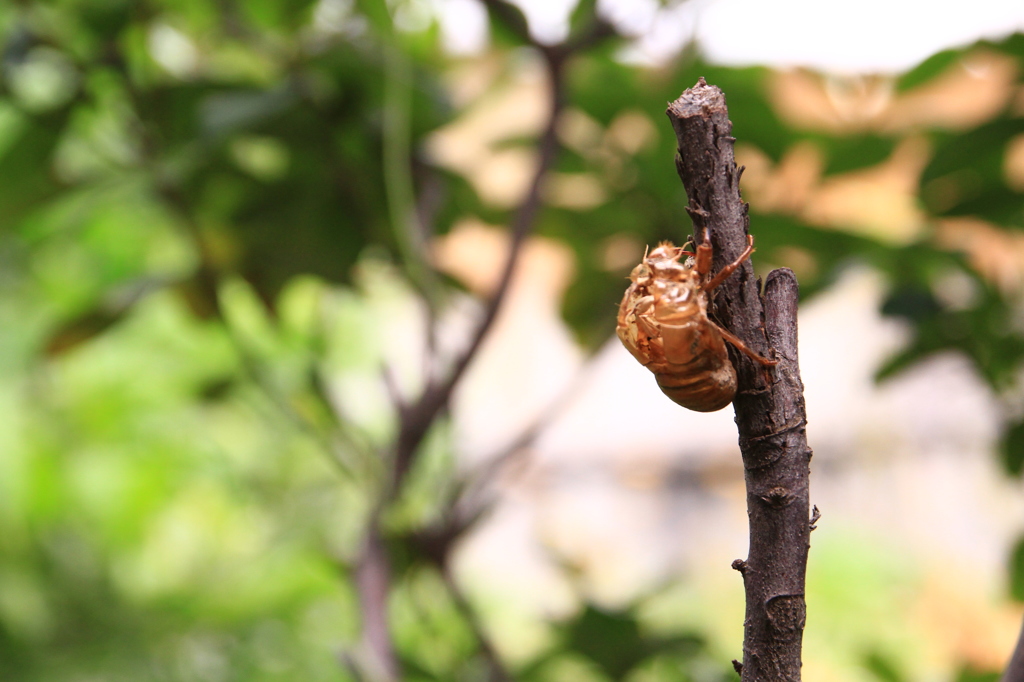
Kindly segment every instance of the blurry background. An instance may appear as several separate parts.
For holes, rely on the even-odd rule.
[[[822,511],[809,565],[805,674],[807,681],[995,680],[1019,632],[1024,596],[1024,300],[1024,33],[1024,8],[1013,2],[862,2],[844,12],[811,2],[538,2],[490,0],[59,0],[0,4],[0,680],[560,680],[641,682],[736,679],[728,660],[741,657],[743,591],[730,562],[747,553],[743,481],[731,409],[704,416],[675,407],[613,337],[615,308],[644,246],[690,233],[664,106],[702,76],[727,94],[760,273],[786,265],[802,280],[801,351],[813,450],[812,500]],[[474,353],[466,353],[491,309],[497,313]],[[518,258],[509,286],[500,283],[510,249]]]

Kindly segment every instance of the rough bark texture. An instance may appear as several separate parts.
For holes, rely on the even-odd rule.
[[[804,402],[797,357],[797,281],[788,268],[769,273],[763,297],[749,260],[714,291],[715,319],[761,355],[779,361],[776,366],[765,369],[731,348],[730,354],[738,373],[738,391],[734,404],[745,474],[750,534],[748,559],[732,564],[744,577],[746,608],[743,665],[737,665],[743,682],[800,680],[802,635],[805,619],[804,583],[810,530],[808,480],[811,452],[806,443]],[[746,205],[739,196],[740,170],[735,166],[730,123],[723,92],[701,79],[667,108],[678,142],[677,170],[687,192],[695,242],[702,243],[707,225],[714,252],[714,272],[736,259],[746,246],[749,223]]]

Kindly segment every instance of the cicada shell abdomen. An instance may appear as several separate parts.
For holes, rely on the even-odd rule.
[[[659,323],[665,360],[663,368],[655,372],[657,383],[664,393],[675,402],[689,409],[702,412],[716,411],[725,407],[732,401],[737,389],[737,374],[729,358],[725,344],[717,329],[705,318],[690,319],[680,322],[662,319]],[[670,308],[655,306],[655,313],[673,314]]]
[[[669,398],[688,409],[704,412],[716,411],[730,404],[736,392],[737,377],[719,329],[707,316],[707,295],[702,286],[707,273],[698,272],[693,262],[682,264],[678,262],[684,251],[670,244],[662,244],[649,254],[631,275],[631,283],[620,306],[617,329],[618,336],[634,357],[655,374],[658,385]]]

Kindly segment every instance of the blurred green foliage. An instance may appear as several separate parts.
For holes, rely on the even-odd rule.
[[[413,32],[392,27],[401,2],[57,0],[0,4],[0,350],[0,678],[7,680],[345,680],[360,621],[350,564],[385,475],[379,454],[392,442],[397,419],[377,381],[389,327],[414,291],[456,286],[432,281],[410,223],[441,235],[464,215],[507,225],[512,211],[481,200],[470,180],[431,162],[423,141],[460,113],[443,82],[456,60],[442,51],[436,22]],[[689,52],[658,70],[625,65],[612,39],[574,55],[566,70],[567,103],[606,129],[626,111],[655,122],[653,142],[632,150],[563,148],[555,170],[596,175],[608,198],[587,208],[544,205],[535,229],[572,247],[578,269],[562,311],[584,345],[594,349],[609,336],[624,271],[606,265],[608,245],[623,234],[640,244],[686,237],[685,196],[672,168],[674,141],[662,118],[664,103],[703,76],[727,93],[736,136],[777,162],[797,143],[810,142],[824,154],[827,175],[871,167],[890,157],[898,134],[806,131],[783,122],[771,103],[769,70],[712,66]],[[942,349],[961,350],[996,392],[1014,391],[1024,355],[1024,338],[1014,298],[927,235],[912,243],[899,243],[754,209],[750,215],[763,261],[781,264],[795,247],[814,265],[800,274],[805,297],[825,288],[851,263],[869,263],[885,274],[891,289],[884,312],[904,318],[915,332],[912,343],[880,371],[885,376]],[[385,520],[396,558],[393,615],[394,639],[409,680],[477,680],[485,674],[475,629],[424,548],[461,489],[444,423],[432,431],[412,478]],[[520,670],[524,679],[726,680],[728,666],[712,660],[699,633],[649,636],[634,614],[587,607],[564,623],[553,623],[550,649]],[[921,204],[932,218],[973,215],[1008,231],[1024,228],[1024,196],[1004,179],[1005,150],[1024,130],[1022,112],[1009,104],[993,118],[969,130],[919,129],[936,147],[921,180]],[[520,14],[490,17],[493,56],[506,65],[523,56]],[[938,54],[896,82],[899,92],[926,87],[968,51]],[[1010,409],[1003,461],[1018,476],[1024,456],[1023,422]],[[952,305],[935,288],[954,271],[977,291],[966,304]],[[1024,75],[1024,35],[983,46],[1013,58]],[[1021,599],[1024,563],[1014,553],[1014,596]],[[897,679],[881,658],[868,664],[881,679]],[[581,3],[573,26],[587,24],[595,3]]]

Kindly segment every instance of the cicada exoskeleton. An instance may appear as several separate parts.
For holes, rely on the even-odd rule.
[[[739,339],[708,318],[709,293],[737,269],[753,252],[753,239],[749,236],[747,248],[736,260],[710,278],[712,249],[706,237],[693,253],[666,242],[661,244],[643,258],[630,275],[631,282],[620,305],[616,332],[624,345],[639,362],[653,372],[662,391],[675,402],[692,410],[706,412],[719,410],[731,402],[737,390],[737,376],[725,346],[726,341],[762,365],[769,366],[777,363],[753,352]],[[679,262],[683,255],[690,256],[685,262]]]

